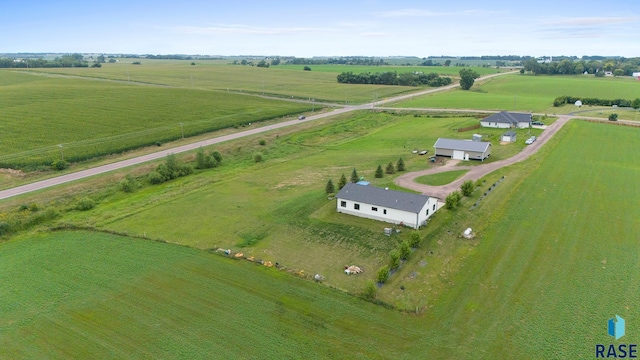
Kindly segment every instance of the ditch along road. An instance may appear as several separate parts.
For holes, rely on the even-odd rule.
[[[298,124],[354,111],[376,108],[381,105],[408,99],[417,96],[453,89],[460,85],[454,84],[448,86],[426,90],[414,93],[390,98],[365,104],[348,106],[336,105],[341,107],[328,112],[310,116],[303,120],[292,120],[204,140],[181,146],[163,150],[153,153],[84,170],[55,177],[7,189],[0,191],[0,200],[6,199],[98,175],[136,165],[163,158],[170,154],[175,154],[195,150],[199,148],[237,139]],[[552,136],[557,129],[553,133],[549,132],[549,135],[541,136],[540,140],[513,158],[476,167],[483,170],[473,170],[466,174],[463,179],[473,176],[481,176],[477,171],[481,171],[483,175],[492,171],[499,167],[515,162],[511,160],[526,154],[525,158],[546,142],[546,138]],[[396,181],[404,187],[422,192],[426,192],[435,197],[441,197],[447,190],[418,184],[412,181],[415,177],[422,176],[422,172],[418,172],[414,177],[412,173],[405,174]],[[498,76],[514,73],[515,72],[505,72],[482,77],[476,80],[483,81]],[[548,128],[560,128],[570,117],[564,116],[565,120],[560,119]],[[418,109],[422,110],[431,110],[452,112],[461,111],[475,111],[470,109]],[[457,170],[465,167],[456,167]],[[487,165],[493,169],[488,170]],[[441,171],[446,171],[436,168]]]

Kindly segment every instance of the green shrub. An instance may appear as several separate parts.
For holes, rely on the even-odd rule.
[[[609,115],[608,120],[611,121],[617,121],[618,119],[618,115],[615,113],[613,113]]]
[[[148,174],[148,176],[149,182],[154,185],[160,184],[164,182],[165,181],[163,176],[159,173],[157,171],[153,171]]]
[[[400,264],[401,252],[397,249],[392,249],[394,250],[391,250],[389,256],[390,254],[389,267],[392,269],[398,268]]]
[[[218,165],[222,162],[223,158],[220,152],[216,151],[213,151],[211,154],[216,161],[216,162]]]
[[[266,145],[266,140],[262,139],[259,141],[259,145],[264,146]]]
[[[388,280],[389,276],[390,269],[388,265],[384,265],[378,270],[377,275],[377,281],[380,283],[384,283]]]
[[[460,191],[454,191],[446,197],[445,203],[445,207],[448,209],[454,209],[459,205],[461,198],[462,200],[462,195]]]
[[[392,162],[389,162],[386,168],[386,173],[389,174],[394,174],[395,172],[395,168]]]
[[[406,171],[404,162],[402,158],[400,158],[397,163],[396,168],[398,172]]]
[[[419,246],[421,242],[420,233],[417,231],[413,231],[410,236],[409,245],[414,248],[420,247]]]
[[[129,193],[133,192],[139,188],[139,184],[135,178],[131,175],[129,174],[125,176],[125,179],[121,180],[119,186],[120,184],[120,189],[125,192]]]
[[[471,196],[474,190],[474,186],[473,181],[469,180],[467,180],[461,185],[461,189],[462,195],[467,196]]]
[[[93,209],[95,206],[95,202],[91,199],[87,197],[83,197],[85,198],[80,199],[76,206],[76,210],[83,211],[87,211]]]
[[[255,153],[253,157],[254,162],[257,163],[261,162],[263,161],[263,157],[262,153]]]
[[[62,160],[54,160],[51,165],[53,169],[58,171],[63,170],[67,168],[69,164],[66,161]]]
[[[206,169],[213,168],[217,166],[217,162],[213,156],[205,154],[204,150],[201,148],[197,151],[196,156],[196,169]]]
[[[411,248],[408,241],[404,240],[400,245],[400,255],[402,259],[408,259],[411,253]]]
[[[7,222],[3,222],[5,221],[1,222],[0,223],[0,236],[3,235],[8,234],[11,230],[11,225]]]
[[[371,280],[370,280],[366,282],[364,290],[362,296],[366,299],[371,300],[375,299],[375,298],[377,294],[377,287],[375,283]]]

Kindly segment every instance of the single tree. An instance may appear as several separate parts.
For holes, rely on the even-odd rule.
[[[375,173],[375,178],[382,178],[384,173],[383,174],[383,170],[381,166],[382,165],[378,165],[378,166]]]
[[[329,179],[326,185],[325,190],[326,193],[329,194],[335,193],[335,187],[331,179]]]
[[[448,209],[455,209],[459,204],[462,197],[461,193],[458,191],[454,191],[447,196],[445,202],[445,207]]]
[[[416,230],[417,231],[413,231],[410,236],[410,241],[409,243],[411,247],[416,248],[419,246],[421,241],[420,237],[420,233]]]
[[[378,270],[377,275],[377,280],[379,283],[383,283],[387,281],[389,277],[389,275],[390,269],[388,265],[384,265]]]
[[[401,254],[400,250],[396,249],[393,249],[389,254],[390,257],[389,262],[389,266],[391,269],[395,269],[399,267],[400,263]]]
[[[613,113],[609,115],[608,120],[611,121],[617,121],[618,119],[618,115],[615,113]]]
[[[220,152],[216,151],[213,151],[211,154],[218,164],[220,164],[222,160],[222,156]]]
[[[311,71],[311,68],[308,66],[304,66],[303,70],[306,71]]]
[[[347,182],[346,175],[345,177],[344,173],[343,173],[340,178],[338,186],[340,191],[344,186],[346,186]]]
[[[389,162],[386,168],[386,173],[389,174],[394,174],[395,172],[395,168],[392,162]]]
[[[472,181],[470,180],[466,180],[461,186],[461,190],[463,195],[468,197],[469,196],[473,193],[474,189],[474,185]]]
[[[355,168],[353,168],[353,169],[350,180],[353,183],[357,183],[360,179]]]
[[[459,71],[460,79],[460,87],[464,90],[468,90],[473,86],[475,79],[479,77],[479,74],[474,71],[470,69],[463,69]]]
[[[631,106],[635,109],[639,109],[640,107],[640,98],[635,98],[637,99],[633,100]]]
[[[411,247],[408,241],[404,240],[400,245],[400,254],[401,258],[407,260],[411,252],[410,247],[411,249]]]
[[[405,166],[404,162],[402,158],[399,158],[399,160],[397,162],[396,168],[398,172],[406,171],[405,170]]]

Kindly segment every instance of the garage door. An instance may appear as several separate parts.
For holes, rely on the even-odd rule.
[[[453,159],[460,160],[464,160],[464,151],[457,150],[453,150],[452,160]]]

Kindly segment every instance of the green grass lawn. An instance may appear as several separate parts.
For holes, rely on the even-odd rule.
[[[58,232],[49,234],[29,235],[0,245],[0,358],[42,358],[57,359],[82,358],[163,358],[168,359],[209,358],[409,358],[406,352],[419,341],[421,321],[323,286],[291,276],[285,272],[243,261],[236,261],[186,247],[92,232]]]
[[[219,129],[311,110],[311,105],[249,97],[225,92],[138,85],[70,78],[58,78],[32,75],[4,70],[0,72],[0,116],[2,120],[0,130],[5,137],[0,143],[0,167],[32,166],[52,161],[63,156],[68,161],[84,160],[95,156],[121,152],[133,148],[202,133]]]
[[[492,79],[479,86],[475,84],[469,92],[458,89],[449,92],[419,97],[396,104],[397,107],[459,108],[519,111],[527,111],[552,114],[565,112],[553,107],[553,101],[556,97],[565,95],[613,99],[620,98],[632,100],[637,97],[640,90],[640,82],[632,79],[607,77],[602,79],[584,75],[572,76],[540,76],[507,75]],[[573,110],[579,110],[574,106],[566,106]]]
[[[436,186],[445,185],[450,183],[454,181],[469,171],[467,170],[455,170],[451,171],[435,174],[423,176],[416,178],[415,182],[428,185]]]

